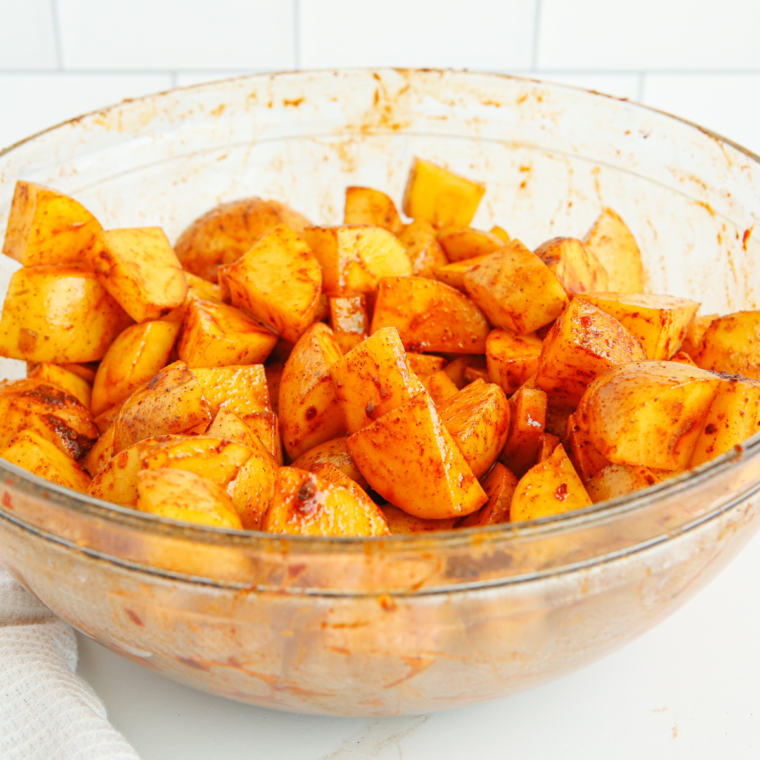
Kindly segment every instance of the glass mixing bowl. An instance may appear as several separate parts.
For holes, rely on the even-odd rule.
[[[229,698],[288,711],[341,715],[386,715],[444,710],[523,690],[588,664],[632,640],[676,609],[720,571],[754,534],[760,523],[760,441],[757,437],[727,456],[639,494],[549,520],[427,535],[368,539],[319,539],[200,528],[160,519],[71,493],[0,460],[0,560],[56,614],[115,651],[169,677]],[[399,199],[412,158],[418,154],[488,184],[474,226],[501,225],[532,248],[556,234],[582,236],[604,206],[612,206],[628,222],[643,249],[651,291],[699,299],[707,313],[757,307],[760,260],[760,235],[753,236],[760,212],[759,158],[699,127],[638,105],[588,92],[502,76],[457,72],[380,70],[307,72],[250,77],[169,92],[129,102],[76,119],[23,142],[0,154],[0,224],[6,219],[17,177],[51,185],[81,200],[106,226],[162,225],[172,240],[195,217],[219,202],[254,194],[287,201],[319,223],[339,223],[346,185],[373,185]],[[3,363],[5,378],[24,374],[18,363]],[[14,262],[4,261],[5,281]]]

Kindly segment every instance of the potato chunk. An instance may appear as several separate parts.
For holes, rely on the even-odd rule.
[[[592,502],[585,488],[565,452],[563,446],[559,444],[549,459],[534,466],[521,478],[514,492],[510,510],[510,520],[514,522],[537,519],[557,515],[590,506]]]
[[[233,305],[246,310],[287,340],[295,343],[313,321],[319,307],[322,284],[322,272],[318,260],[301,237],[283,225],[279,225],[268,233],[247,252],[226,270],[224,279]]]
[[[264,362],[274,347],[278,338],[275,334],[240,310],[228,305],[194,298],[188,306],[183,331],[177,347],[178,356],[191,368],[202,367],[215,367],[245,364],[259,364]]]
[[[475,476],[479,477],[489,470],[506,443],[510,425],[510,408],[503,390],[498,385],[477,380],[439,405],[438,410],[441,421],[456,443]]]
[[[91,247],[102,227],[92,214],[78,202],[52,189],[36,184],[18,180],[16,184],[3,247],[4,254],[26,266],[50,265],[81,262],[84,251]]]
[[[391,326],[374,332],[372,336],[330,366],[329,371],[337,399],[343,413],[347,432],[354,433],[410,399],[413,395],[424,391],[424,387],[408,366],[403,345],[396,329]]]
[[[488,502],[476,512],[469,515],[458,522],[457,527],[461,528],[478,527],[505,523],[510,521],[510,509],[515,490],[518,484],[518,479],[510,470],[500,463],[496,463],[483,478],[481,483],[488,497]]]
[[[534,253],[542,260],[555,275],[562,285],[568,295],[598,291],[605,291],[609,289],[609,279],[607,271],[593,253],[586,249],[580,241],[574,238],[563,238],[559,237],[550,240],[540,246]]]
[[[358,294],[352,296],[334,297],[329,298],[331,323],[333,330],[333,338],[344,354],[352,349],[369,335],[369,320],[366,295]]]
[[[760,381],[746,379],[735,376],[727,376],[722,378],[716,395],[708,411],[690,461],[689,468],[696,467],[732,449],[760,431]]]
[[[411,515],[391,504],[386,504],[381,508],[391,535],[404,535],[443,531],[453,530],[458,518],[436,519],[427,519]]]
[[[411,352],[407,352],[406,355],[408,366],[420,379],[426,376],[432,375],[444,369],[447,363],[445,358],[430,354],[423,354]]]
[[[35,379],[56,386],[75,398],[87,409],[91,409],[92,403],[92,390],[90,384],[74,373],[60,365],[47,363],[40,363],[35,365],[33,369],[26,374],[29,379]]]
[[[464,277],[467,272],[476,265],[486,260],[492,254],[488,254],[472,258],[458,261],[434,268],[432,273],[434,278],[462,292],[466,292],[464,281]]]
[[[487,497],[453,439],[446,429],[427,394],[420,393],[349,437],[349,450],[354,461],[371,486],[386,499],[413,515],[424,518],[441,519],[466,515],[476,510],[487,501]]]
[[[225,407],[220,407],[213,420],[205,432],[206,436],[224,439],[228,441],[233,441],[254,450],[257,446],[258,438],[237,414]]]
[[[102,359],[113,340],[132,320],[100,284],[93,273],[77,265],[24,267],[12,274],[0,321],[0,356],[34,362],[73,363],[96,361]]]
[[[688,465],[705,417],[720,385],[720,378],[710,372],[680,363],[645,361],[615,367],[596,379],[586,391],[576,414],[576,421],[579,427],[588,434],[595,448],[612,463],[637,465],[666,470],[681,470]]]
[[[564,445],[574,467],[584,483],[589,481],[596,474],[610,464],[609,460],[597,451],[590,439],[589,435],[580,429],[575,420],[574,413],[568,420],[566,439]]]
[[[359,499],[348,489],[337,486],[315,474],[290,467],[281,467],[277,474],[273,501],[264,518],[262,529],[268,532],[320,536],[365,536],[384,535],[388,532],[384,522],[374,510],[370,510],[363,499]]]
[[[542,447],[546,421],[546,415],[548,402],[546,393],[538,389],[523,387],[509,400],[511,421],[510,428],[506,443],[499,456],[499,461],[505,465],[518,477],[522,477],[528,469],[535,465]]]
[[[349,186],[346,190],[344,218],[344,225],[371,225],[381,227],[396,235],[402,231],[404,226],[400,218],[393,200],[383,192],[365,187]]]
[[[544,263],[518,240],[514,240],[480,263],[469,269],[464,276],[464,285],[470,297],[483,311],[493,326],[509,329],[518,334],[528,334],[556,319],[567,304],[567,298],[560,282]]]
[[[93,387],[92,398],[93,414],[99,415],[127,398],[138,388],[145,384],[166,365],[180,329],[180,324],[162,321],[150,321],[133,325],[122,332],[114,341],[98,367]]]
[[[85,494],[90,482],[90,477],[81,466],[34,430],[23,430],[13,437],[0,452],[0,457],[16,465],[29,472],[52,482]]]
[[[611,366],[644,360],[646,356],[638,340],[629,333],[618,320],[581,298],[575,298],[554,324],[544,341],[536,375],[536,386],[554,398],[571,407],[577,406],[588,385]]]
[[[324,292],[329,295],[340,295],[350,293],[367,293],[375,290],[380,279],[387,276],[402,276],[411,274],[412,270],[409,258],[404,247],[394,235],[384,228],[365,225],[360,226],[310,227],[305,232],[307,241],[322,268],[323,286]]]
[[[214,417],[223,406],[237,415],[244,421],[247,415],[271,411],[268,388],[263,364],[251,365],[194,369],[192,373],[198,380],[204,397],[210,406],[211,413]]]
[[[412,268],[412,274],[416,276],[432,278],[434,270],[438,267],[442,267],[448,264],[448,260],[436,237],[436,232],[430,223],[420,219],[412,221],[399,235],[399,240],[406,249]]]
[[[610,291],[621,293],[643,293],[645,279],[641,254],[634,236],[617,213],[607,207],[601,214],[583,241],[586,250],[597,258],[608,274],[608,287]]]
[[[448,227],[468,227],[474,216],[485,190],[484,185],[468,180],[430,162],[416,158],[412,166],[405,189],[402,207],[404,212],[408,217],[425,220],[437,228]]]
[[[496,329],[489,333],[486,343],[486,354],[488,371],[491,381],[498,384],[509,395],[515,393],[522,384],[530,377],[536,373],[538,362],[542,349],[542,341],[534,334],[519,336],[508,330]]]
[[[369,485],[354,462],[349,451],[347,437],[342,437],[319,444],[293,461],[292,466],[298,469],[310,471],[324,463],[329,463],[338,469],[354,481],[363,489],[368,489]]]
[[[131,395],[121,409],[115,422],[114,447],[115,454],[143,439],[160,435],[185,433],[202,423],[210,423],[212,416],[208,401],[204,398],[202,385],[195,376],[183,363],[178,361],[161,370],[148,384]]]
[[[242,525],[236,509],[224,491],[212,482],[192,472],[175,469],[146,469],[137,474],[138,494],[136,509],[160,517],[212,527],[242,530]]]
[[[699,349],[692,356],[697,366],[707,369],[727,372],[731,374],[739,374],[748,378],[760,379],[760,311],[745,311],[731,314],[715,319],[704,333]]]
[[[436,405],[440,407],[446,400],[458,394],[460,390],[451,379],[444,371],[439,371],[431,375],[425,376],[422,380],[423,385]]]
[[[84,460],[84,466],[88,473],[93,477],[97,475],[113,457],[113,453],[114,425],[111,425],[97,440]]]
[[[470,299],[458,291],[442,283],[425,278],[413,277],[391,277],[380,281],[370,333],[386,327],[396,327],[406,349],[416,351],[463,353],[484,353],[489,326],[484,314]]]
[[[688,326],[681,349],[691,356],[696,355],[700,348],[703,337],[712,322],[719,318],[718,314],[702,316],[696,314]]]
[[[699,307],[698,303],[690,300],[665,296],[636,293],[632,294],[620,293],[592,293],[580,297],[618,320],[630,334],[639,340],[646,354],[646,358],[656,360],[668,360],[678,351],[686,334],[688,326]]]
[[[256,446],[247,460],[239,469],[235,478],[227,487],[227,492],[238,512],[243,528],[247,530],[260,530],[264,516],[272,502],[274,495],[275,483],[278,467],[277,463],[268,451],[261,446]]]
[[[589,479],[586,485],[587,492],[594,503],[602,502],[633,493],[656,484],[661,481],[648,467],[619,464],[609,464]]]
[[[280,432],[280,425],[278,416],[271,412],[257,412],[245,415],[242,419],[248,428],[252,431],[264,447],[273,457],[280,467],[283,463],[282,442]]]
[[[448,228],[441,231],[438,236],[438,240],[449,262],[457,262],[491,254],[500,250],[506,244],[501,238],[491,233],[471,228]]]
[[[96,244],[86,252],[86,259],[101,284],[136,322],[156,320],[182,305],[187,291],[187,282],[178,259],[162,229],[154,227],[102,231],[99,235]]]
[[[343,435],[347,430],[343,412],[331,378],[331,368],[342,359],[341,350],[333,338],[332,330],[324,323],[314,323],[297,343],[285,365],[281,382],[279,404],[284,446],[289,456],[294,459],[319,444]]]

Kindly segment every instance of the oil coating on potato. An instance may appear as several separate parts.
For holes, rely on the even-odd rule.
[[[311,449],[293,461],[292,466],[298,469],[309,471],[325,463],[329,463],[338,469],[355,482],[363,489],[368,489],[369,485],[352,459],[348,446],[348,438],[344,436],[320,444]]]
[[[535,252],[555,275],[562,285],[568,295],[580,293],[599,291],[605,291],[609,289],[609,277],[605,268],[592,252],[586,249],[580,241],[574,238],[565,238],[559,237],[550,240],[541,245]]]
[[[249,365],[194,369],[192,374],[196,377],[201,387],[203,395],[210,406],[212,416],[217,414],[220,408],[224,407],[233,412],[245,421],[246,415],[271,411],[268,386],[263,365]]]
[[[501,249],[505,243],[502,239],[491,233],[471,228],[448,228],[441,231],[438,235],[438,240],[448,261],[452,263],[492,254]]]
[[[409,224],[399,235],[399,240],[406,250],[412,267],[412,275],[431,278],[435,269],[448,264],[448,259],[437,239],[436,232],[432,225],[424,220],[418,219]]]
[[[583,241],[586,250],[597,258],[608,274],[608,287],[610,291],[625,293],[640,293],[644,291],[645,275],[640,251],[632,233],[617,213],[608,207],[601,214]]]
[[[393,200],[383,192],[365,187],[350,186],[346,188],[344,219],[344,225],[371,225],[381,227],[396,235],[402,231],[404,226],[399,216]]]
[[[488,502],[477,511],[462,519],[457,523],[457,527],[466,528],[500,524],[510,521],[510,509],[515,490],[518,484],[518,479],[508,468],[497,462],[486,475],[482,478],[481,483],[488,497]]]
[[[507,395],[515,393],[528,378],[535,374],[538,367],[538,362],[542,349],[542,341],[534,334],[519,336],[511,331],[502,329],[494,329],[489,333],[486,343],[486,354],[488,371],[491,381],[497,383]]]
[[[748,378],[760,379],[760,311],[746,311],[730,314],[713,320],[703,335],[699,348],[692,356],[696,364],[705,369],[715,370],[741,375]]]

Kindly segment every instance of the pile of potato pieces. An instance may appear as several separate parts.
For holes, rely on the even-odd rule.
[[[366,187],[347,188],[344,225],[317,227],[285,204],[253,198],[220,205],[192,223],[173,249],[160,227],[105,230],[80,203],[52,189],[18,181],[2,251],[22,264],[11,280],[0,323],[0,355],[27,361],[28,378],[0,387],[0,456],[43,478],[98,498],[159,516],[213,527],[323,536],[380,536],[482,526],[554,516],[640,490],[715,458],[760,431],[760,311],[700,317],[696,301],[644,293],[644,269],[636,241],[620,216],[606,208],[584,239],[553,238],[533,252],[496,225],[489,232],[470,227],[485,187],[419,158],[412,165],[403,201],[406,224],[387,194]]]

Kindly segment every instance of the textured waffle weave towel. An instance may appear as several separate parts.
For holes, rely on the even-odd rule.
[[[77,657],[76,640],[72,628],[54,615],[0,567],[0,760],[138,760],[136,753],[108,721],[104,707],[93,691],[75,672]]]

